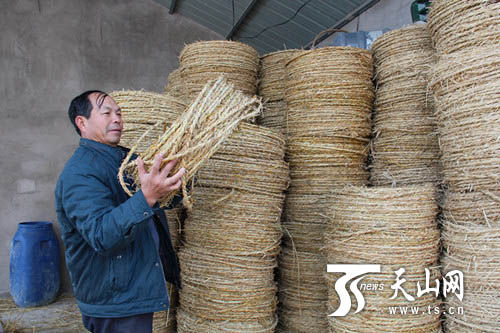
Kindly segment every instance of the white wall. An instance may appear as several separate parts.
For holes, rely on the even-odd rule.
[[[381,0],[375,5],[341,28],[349,32],[366,31],[381,30],[385,28],[394,29],[400,28],[406,25],[412,24],[411,12],[410,7],[413,0]],[[330,45],[333,41],[334,35],[332,35],[317,45],[322,46]]]

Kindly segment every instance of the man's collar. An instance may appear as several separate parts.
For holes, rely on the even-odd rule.
[[[93,148],[97,150],[111,154],[112,156],[121,159],[119,160],[123,159],[126,154],[126,150],[123,147],[119,146],[114,147],[109,145],[92,140],[84,138],[80,138],[80,146],[87,146]]]

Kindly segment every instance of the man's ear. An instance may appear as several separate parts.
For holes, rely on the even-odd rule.
[[[78,128],[80,131],[80,133],[83,133],[86,126],[87,119],[84,117],[79,115],[75,117],[75,123]]]

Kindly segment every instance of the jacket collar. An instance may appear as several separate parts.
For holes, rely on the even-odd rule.
[[[126,155],[127,153],[126,149],[120,146],[115,147],[102,143],[92,140],[84,138],[80,138],[80,146],[84,146],[89,147],[104,153],[108,154],[114,159],[120,162],[121,162]]]

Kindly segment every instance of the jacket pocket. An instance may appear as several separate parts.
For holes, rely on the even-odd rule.
[[[128,286],[130,279],[131,264],[130,260],[130,256],[128,255],[130,250],[127,248],[122,251],[115,253],[111,260],[111,283],[112,289],[117,290],[126,290]]]

